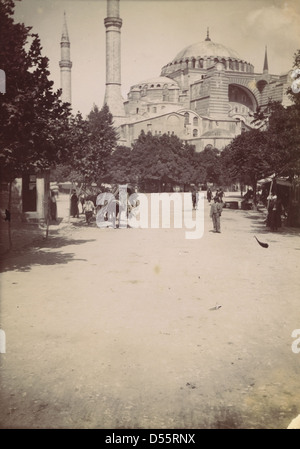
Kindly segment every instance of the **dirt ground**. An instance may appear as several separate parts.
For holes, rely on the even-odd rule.
[[[268,232],[264,223],[265,216],[262,212],[225,209],[222,215],[222,234],[212,234],[208,206],[205,202],[205,232],[201,239],[187,240],[183,229],[99,229],[95,223],[87,228],[83,218],[67,220],[67,201],[61,197],[58,205],[60,216],[64,218],[59,225],[51,226],[47,241],[38,231],[28,243],[29,231],[15,231],[15,240],[24,244],[3,257],[1,279],[1,314],[0,327],[6,334],[6,353],[0,354],[1,375],[0,428],[133,429],[284,429],[300,412],[300,354],[292,351],[292,331],[300,328],[299,277],[300,229],[284,228],[275,233]],[[253,236],[270,245],[266,250],[259,245]]]

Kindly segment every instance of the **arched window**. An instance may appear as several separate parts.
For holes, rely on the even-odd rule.
[[[198,117],[193,117],[193,126],[198,126]]]
[[[197,137],[198,135],[198,130],[197,129],[193,129],[193,137]]]
[[[187,125],[189,124],[189,114],[187,111],[184,115],[184,124]]]

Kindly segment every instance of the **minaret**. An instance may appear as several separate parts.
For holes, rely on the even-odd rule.
[[[66,18],[66,14],[64,11],[64,20],[61,40],[60,44],[61,48],[61,59],[59,63],[61,71],[61,82],[62,96],[61,98],[63,102],[71,103],[71,73],[72,63],[70,59],[70,44],[67,27]]]
[[[268,64],[267,49],[267,45],[265,48],[265,56],[264,61],[263,72],[264,74],[268,74]]]
[[[211,41],[211,40],[209,36],[209,28],[207,28],[207,36],[205,40],[206,41]]]
[[[119,0],[107,0],[107,17],[103,20],[106,28],[106,86],[104,102],[108,105],[110,111],[113,116],[115,126],[118,126],[122,121],[125,116],[125,112],[121,90],[121,34],[122,20],[119,16]]]

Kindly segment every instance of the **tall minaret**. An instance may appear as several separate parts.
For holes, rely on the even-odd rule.
[[[211,40],[209,36],[209,28],[207,28],[207,36],[205,40],[206,41],[211,41]]]
[[[121,92],[121,34],[122,20],[119,16],[119,0],[107,0],[107,17],[103,20],[106,28],[106,86],[104,102],[108,105],[109,109],[113,116],[114,123],[117,127],[125,116],[123,100]]]
[[[265,56],[264,61],[263,72],[264,74],[268,74],[268,64],[267,49],[267,45],[265,48]]]
[[[61,40],[60,44],[61,48],[61,59],[59,63],[61,71],[61,82],[62,96],[61,98],[63,102],[71,103],[71,73],[72,63],[70,59],[70,44],[67,27],[66,18],[66,14],[64,11],[64,20]]]

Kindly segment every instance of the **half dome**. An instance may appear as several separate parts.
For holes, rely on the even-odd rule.
[[[161,76],[157,77],[154,77],[140,82],[131,87],[131,89],[141,88],[145,86],[149,88],[154,87],[161,87],[161,88],[165,85],[178,87],[177,83],[172,79],[167,77]]]

